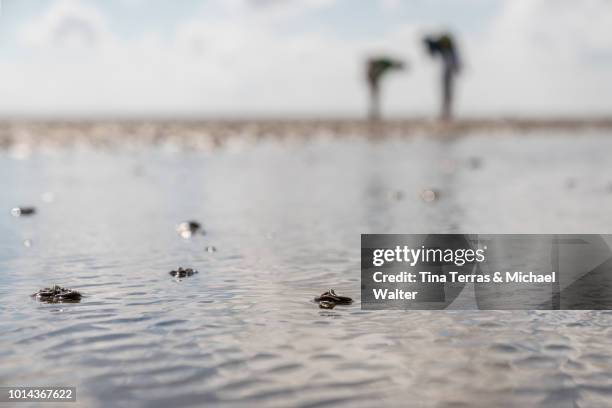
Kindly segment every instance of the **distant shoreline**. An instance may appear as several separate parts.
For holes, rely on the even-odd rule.
[[[373,138],[423,136],[447,138],[487,134],[527,134],[539,131],[572,132],[591,130],[610,130],[612,136],[612,117],[599,119],[466,119],[446,123],[426,119],[398,120],[394,119],[375,122],[351,119],[249,119],[191,120],[187,119],[131,120],[0,120],[0,149],[10,148],[14,145],[64,147],[79,145],[97,146],[101,147],[126,144],[137,145],[175,144],[188,147],[212,147],[220,145],[232,138],[262,139],[275,138],[283,139],[290,138],[306,139],[320,137],[360,137]]]

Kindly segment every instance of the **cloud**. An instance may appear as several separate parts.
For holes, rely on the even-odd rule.
[[[612,24],[612,3],[604,0],[590,0],[578,3],[566,0],[553,1],[543,0],[506,0],[501,11],[481,38],[468,39],[475,44],[470,48],[471,74],[465,88],[482,96],[484,102],[494,109],[521,112],[568,112],[587,113],[592,110],[604,114],[611,102],[609,89],[612,85]]]
[[[53,4],[47,11],[31,20],[22,27],[19,36],[26,46],[39,47],[45,47],[90,48],[100,45],[103,41],[112,37],[105,16],[95,7],[86,3],[75,0],[60,0]]]
[[[58,0],[40,14],[32,17],[19,31],[19,41],[28,58],[0,59],[0,112],[15,113],[107,114],[186,113],[237,115],[245,113],[269,115],[294,114],[360,115],[365,111],[366,91],[363,81],[363,59],[370,54],[387,53],[409,60],[410,71],[392,75],[385,82],[384,106],[386,111],[401,115],[434,114],[437,110],[439,66],[423,52],[420,39],[427,29],[417,21],[391,24],[371,40],[336,35],[333,26],[288,30],[295,22],[304,23],[304,17],[336,5],[333,0],[211,0],[203,5],[201,11],[179,22],[167,38],[154,31],[122,38],[113,31],[107,9],[86,1]],[[497,14],[480,29],[458,37],[467,67],[459,83],[459,109],[464,114],[523,114],[594,113],[605,112],[612,104],[612,30],[607,22],[612,21],[612,4],[605,0],[590,0],[579,3],[567,0],[502,0]]]
[[[298,16],[315,11],[321,10],[333,6],[337,0],[216,0],[223,4],[226,9],[233,12],[260,13],[264,13],[277,18],[285,18]]]
[[[401,8],[402,4],[402,0],[379,0],[379,2],[383,10],[393,12]]]
[[[25,25],[20,32],[22,43],[30,50],[29,61],[0,62],[0,73],[5,97],[0,103],[0,110],[10,112],[27,111],[55,113],[74,112],[78,114],[117,112],[127,114],[154,112],[207,112],[212,114],[297,112],[308,111],[308,107],[342,111],[342,96],[350,95],[352,86],[359,78],[346,81],[347,73],[353,69],[355,57],[342,44],[317,33],[280,37],[273,27],[280,13],[294,17],[330,4],[328,0],[293,1],[288,4],[251,4],[235,2],[244,8],[259,7],[264,9],[255,14],[238,12],[236,8],[222,19],[204,12],[180,23],[169,40],[151,34],[120,41],[110,32],[105,14],[90,3],[61,0]],[[73,21],[79,21],[74,40],[68,41],[64,36],[65,27],[74,25]],[[232,7],[223,1],[224,13]],[[336,89],[329,87],[329,81],[337,82]],[[24,92],[23,83],[28,83],[29,92]]]

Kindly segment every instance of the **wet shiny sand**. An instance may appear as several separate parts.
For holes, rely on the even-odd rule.
[[[338,139],[324,134],[309,138],[238,138],[210,149],[169,142],[149,146],[72,144],[67,146],[12,144],[0,152],[0,230],[0,385],[76,385],[78,406],[166,407],[171,406],[369,406],[373,405],[439,407],[481,406],[604,407],[612,405],[611,312],[368,312],[360,310],[360,233],[464,232],[469,233],[612,233],[612,171],[610,130],[533,130],[528,136],[478,134],[445,138],[389,137],[376,141],[350,134]],[[30,299],[29,294],[54,283],[79,290],[85,296],[79,304],[43,304]],[[311,299],[330,287],[356,299],[353,305],[322,311]],[[208,234],[185,240],[174,231],[178,222],[198,219]],[[178,266],[195,267],[200,274],[178,281],[167,274]],[[9,210],[18,205],[36,205],[38,212],[30,217],[12,217]],[[435,199],[426,201],[424,191],[437,191]]]

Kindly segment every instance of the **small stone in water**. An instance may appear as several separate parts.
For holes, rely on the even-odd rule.
[[[63,288],[58,285],[54,285],[53,287],[47,288],[42,289],[35,293],[30,296],[34,297],[40,301],[48,303],[63,303],[70,302],[75,303],[80,301],[82,296],[78,291],[72,290],[67,288]]]
[[[422,191],[420,195],[422,200],[429,203],[434,201],[438,198],[439,192],[438,194],[435,190],[427,189]]]
[[[199,222],[193,221],[186,221],[188,222],[183,222],[178,225],[176,229],[180,236],[185,239],[189,239],[193,235],[199,232],[204,233]]]
[[[188,277],[198,273],[198,271],[191,268],[184,268],[180,267],[176,270],[173,270],[169,272],[170,275],[174,277],[181,278]]]
[[[343,296],[336,294],[334,289],[329,289],[328,291],[315,298],[315,302],[318,302],[320,307],[326,309],[330,309],[334,308],[337,304],[341,304],[345,305],[352,304],[353,300],[349,297]]]
[[[403,192],[398,190],[390,193],[389,196],[392,200],[399,201],[400,201],[404,198],[404,194]]]
[[[16,207],[11,210],[11,214],[15,217],[26,216],[32,215],[36,213],[36,211],[35,207]]]

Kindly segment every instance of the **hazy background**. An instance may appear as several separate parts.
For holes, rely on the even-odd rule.
[[[360,233],[612,233],[612,114],[612,0],[207,0],[3,0],[0,17],[0,335],[0,386],[77,386],[78,407],[248,407],[255,406],[348,407],[394,406],[444,407],[612,407],[611,313],[607,311],[467,311],[448,313],[361,310]],[[466,66],[458,81],[457,122],[429,121],[439,114],[440,61],[424,54],[422,35],[443,29],[454,32]],[[412,69],[383,78],[383,114],[402,118],[427,117],[423,120],[365,122],[367,99],[363,64],[368,55],[382,53],[408,60]],[[45,304],[29,297],[38,290],[55,284],[82,292],[81,303]],[[313,299],[331,287],[355,302],[322,311]],[[175,232],[177,224],[192,220],[200,223],[207,234],[185,239]],[[180,282],[168,274],[179,267],[198,269],[198,274]],[[11,208],[35,206],[36,215],[13,217]],[[537,120],[498,120],[498,115],[530,117]],[[290,117],[337,118],[350,120],[294,120]],[[607,116],[602,120],[555,120]],[[282,119],[252,121],[250,117]]]
[[[147,0],[3,0],[0,21],[0,116],[30,115],[41,116],[105,115],[224,116],[361,116],[366,106],[362,59],[373,53],[386,52],[410,60],[411,70],[385,79],[384,111],[394,116],[434,115],[438,110],[438,65],[423,52],[419,38],[428,31],[449,28],[456,34],[466,67],[458,84],[457,113],[462,116],[517,115],[531,116],[554,115],[595,116],[609,114],[612,103],[612,2],[606,0],[361,0]]]

